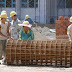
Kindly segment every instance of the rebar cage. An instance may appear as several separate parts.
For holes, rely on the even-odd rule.
[[[11,65],[9,64],[20,65],[45,65],[54,66],[58,66],[71,67],[72,65],[72,42],[71,42],[67,40],[55,40],[41,41],[36,41],[38,40],[34,41],[30,41],[16,40],[8,40],[6,50],[6,58],[7,64]]]

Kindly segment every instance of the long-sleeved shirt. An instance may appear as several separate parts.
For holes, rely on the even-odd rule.
[[[25,33],[23,28],[22,28],[19,33],[19,39],[24,40],[34,40],[34,31],[33,33],[32,29],[28,29],[30,30],[26,33]]]
[[[32,23],[33,23],[32,19],[30,18],[24,20],[27,21],[31,24]]]
[[[11,37],[13,37],[16,41],[19,37],[19,32],[21,28],[21,27],[17,25],[21,23],[21,22],[18,18],[16,21],[12,20],[10,28],[11,32]]]

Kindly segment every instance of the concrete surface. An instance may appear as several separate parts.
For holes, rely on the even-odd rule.
[[[4,65],[0,65],[0,72],[72,72],[72,68],[57,68],[49,67],[45,67],[33,66],[10,66]]]
[[[0,65],[0,72],[72,72],[72,68],[62,68],[60,67],[60,68],[59,67],[57,68],[57,67],[48,67],[48,66],[7,66],[7,65]],[[43,30],[42,33],[45,32],[43,35],[45,35],[46,32],[48,33],[48,36],[47,36],[49,38],[49,36],[51,37],[52,36],[52,38],[54,38],[53,36],[55,35],[55,33],[52,33],[50,35],[49,28],[52,29],[53,28],[54,29],[55,26],[52,26],[52,25],[46,25],[46,27],[44,27],[45,25],[43,26],[41,25],[42,28],[38,27],[38,29]],[[40,39],[40,38],[42,39],[45,38],[45,36],[42,37],[41,33],[38,32],[34,29],[34,31],[37,36],[36,36],[37,39]],[[48,29],[47,27],[49,27]],[[39,38],[39,36],[41,37]],[[47,31],[45,32],[45,31]],[[44,29],[45,29],[45,30]],[[52,36],[53,35],[53,36]]]

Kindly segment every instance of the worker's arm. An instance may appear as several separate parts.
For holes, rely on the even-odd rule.
[[[9,38],[13,40],[15,38],[11,37],[11,25],[9,28],[9,34],[10,34]]]
[[[8,21],[7,33],[9,38],[11,36],[10,31],[10,26]]]
[[[18,28],[18,33],[21,29],[21,27],[20,26],[16,27]],[[23,23],[19,20],[18,19],[18,24],[22,24]]]
[[[4,37],[8,37],[4,35],[1,33],[1,23],[0,25],[0,35]]]
[[[0,35],[7,38],[7,36],[3,35],[0,31]]]
[[[34,33],[35,32],[31,31],[31,36],[27,39],[30,40],[34,40]]]
[[[19,40],[21,40],[22,35],[22,31],[20,29],[19,36]]]
[[[70,42],[71,40],[70,29],[70,25],[67,29],[67,34],[69,38]]]
[[[33,21],[30,17],[30,23],[33,24],[35,23]]]
[[[32,30],[31,35],[32,40],[34,40],[34,32]]]

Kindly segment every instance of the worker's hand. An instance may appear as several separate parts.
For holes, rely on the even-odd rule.
[[[22,39],[17,39],[20,40]]]
[[[9,38],[12,40],[14,40],[14,38],[12,37]]]

